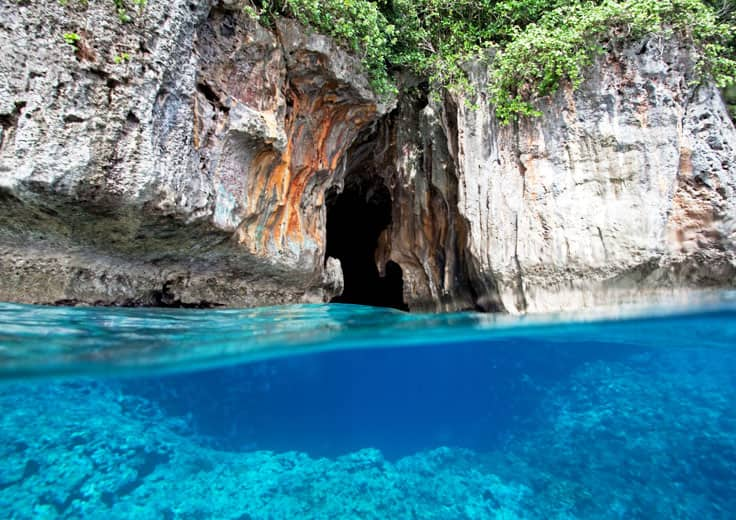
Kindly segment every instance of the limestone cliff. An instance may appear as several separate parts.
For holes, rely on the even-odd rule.
[[[678,42],[667,42],[655,37],[623,49],[614,49],[598,60],[577,92],[567,88],[541,103],[542,117],[499,128],[482,92],[472,101],[480,108],[471,111],[462,102],[451,108],[458,121],[446,131],[458,141],[454,157],[461,182],[459,210],[469,223],[468,253],[481,299],[510,311],[538,311],[563,309],[628,300],[653,293],[688,288],[733,286],[736,281],[736,133],[716,87],[696,83],[692,49]],[[483,85],[485,70],[479,66],[470,71],[475,84]]]
[[[265,29],[228,2],[150,2],[130,24],[122,24],[107,3],[90,2],[86,7],[34,0],[0,3],[0,259],[0,300],[47,303],[205,305],[243,306],[328,300],[344,291],[342,299],[422,310],[450,310],[476,307],[514,312],[566,309],[691,287],[733,287],[736,277],[736,132],[716,88],[695,84],[691,51],[687,46],[652,38],[598,59],[578,92],[566,88],[542,102],[543,117],[499,126],[483,88],[487,71],[478,63],[468,69],[478,93],[471,99],[428,100],[421,83],[405,77],[398,100],[379,98],[370,89],[358,60],[327,39],[285,19]],[[73,46],[63,42],[67,32],[81,36]]]
[[[0,300],[129,304],[249,305],[319,300],[340,292],[340,273],[324,273],[325,190],[339,179],[342,158],[359,131],[387,111],[370,89],[357,60],[336,47],[331,41],[285,20],[274,32],[263,28],[236,9],[189,1],[151,2],[133,24],[121,24],[108,2],[91,2],[87,7],[42,0],[18,4],[3,2],[0,8],[0,111],[3,125],[0,146]],[[61,38],[65,31],[81,36],[75,50]]]

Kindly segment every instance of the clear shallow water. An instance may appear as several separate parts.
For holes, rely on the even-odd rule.
[[[731,295],[687,309],[633,308],[616,320],[587,314],[523,319],[470,314],[419,317],[389,310],[340,305],[300,306],[233,311],[49,308],[0,304],[0,486],[0,510],[6,518],[204,518],[251,519],[308,518],[735,518],[736,504],[736,306]]]

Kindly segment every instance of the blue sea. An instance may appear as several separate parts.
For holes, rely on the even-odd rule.
[[[0,518],[187,519],[709,519],[736,519],[736,296],[726,293],[710,301],[670,307],[638,306],[601,312],[522,317],[481,314],[418,315],[387,309],[335,304],[227,310],[68,308],[0,304]]]

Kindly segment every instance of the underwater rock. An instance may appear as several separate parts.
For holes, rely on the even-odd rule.
[[[5,385],[0,392],[0,408],[5,412],[0,421],[1,458],[0,467],[5,474],[19,475],[28,456],[35,456],[40,470],[0,486],[0,507],[21,519],[44,514],[60,518],[75,518],[83,515],[110,518],[152,518],[199,517],[237,519],[354,517],[369,518],[488,518],[492,513],[517,518],[521,513],[521,500],[531,492],[525,485],[502,481],[468,449],[443,448],[406,457],[394,463],[385,460],[379,450],[368,448],[333,459],[313,458],[303,452],[221,451],[200,444],[204,439],[180,427],[181,420],[161,414],[155,404],[123,393],[113,385],[83,384],[41,385]],[[28,412],[45,410],[53,402],[59,412],[27,416]],[[498,498],[498,502],[488,502],[489,492]],[[29,428],[38,435],[33,439],[28,438]],[[82,416],[86,418],[82,424],[71,419]],[[14,446],[25,444],[20,452]]]
[[[271,451],[251,445],[238,450],[221,449],[190,418],[209,412],[211,400],[197,403],[175,392],[165,379],[131,380],[127,383],[89,379],[59,383],[47,380],[1,385],[0,395],[0,507],[11,518],[221,518],[225,519],[322,518],[519,519],[640,517],[661,518],[728,517],[736,508],[736,453],[733,366],[736,356],[722,342],[675,349],[660,343],[624,353],[620,347],[631,341],[607,343],[583,342],[586,361],[563,349],[556,349],[566,369],[539,379],[549,367],[532,370],[518,367],[537,346],[509,345],[507,353],[515,366],[512,379],[522,387],[535,383],[540,391],[516,390],[533,404],[518,420],[504,428],[503,441],[484,451],[435,444],[390,461],[380,450],[368,447],[332,457],[317,457],[295,449]],[[319,436],[306,435],[298,429],[290,433],[292,443],[318,446],[330,440],[329,427]],[[240,399],[225,421],[255,421],[253,406]],[[253,380],[246,370],[236,379],[228,380],[227,391],[246,395]],[[168,399],[176,400],[187,415],[178,416],[164,412],[160,404]],[[190,385],[199,388],[212,384],[203,373],[186,373]],[[418,442],[396,432],[385,431],[384,442]],[[143,384],[156,389],[146,398],[134,394]],[[380,378],[368,378],[369,384],[382,385]],[[460,382],[452,379],[436,384],[453,385]],[[243,430],[244,441],[253,435]],[[220,372],[211,381],[222,381]]]

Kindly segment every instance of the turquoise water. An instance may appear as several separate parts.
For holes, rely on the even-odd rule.
[[[669,308],[632,308],[612,314],[577,314],[523,318],[476,314],[412,315],[390,310],[344,305],[293,306],[231,311],[51,308],[0,303],[0,518],[273,519],[409,519],[736,518],[736,299],[727,293],[709,303]]]

